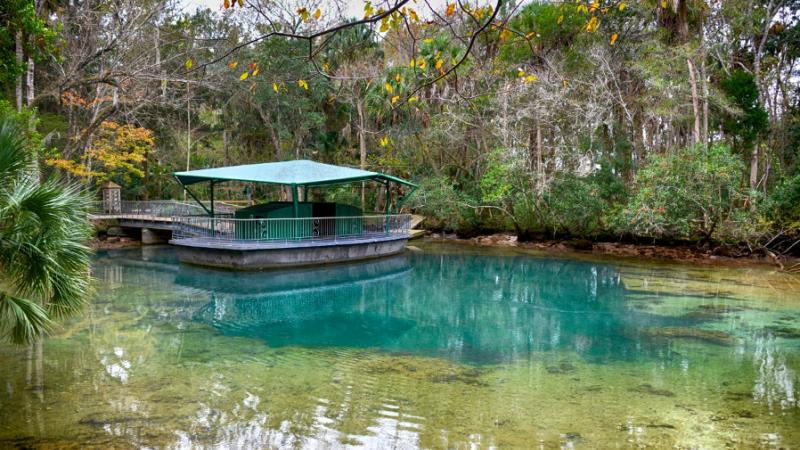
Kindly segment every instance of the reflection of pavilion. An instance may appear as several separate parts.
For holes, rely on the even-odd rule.
[[[662,358],[670,354],[664,349],[668,342],[642,342],[641,327],[678,326],[679,319],[630,310],[617,270],[612,266],[552,259],[479,257],[460,255],[412,255],[352,264],[264,274],[230,273],[183,266],[177,278],[177,283],[209,292],[211,300],[193,318],[212,325],[223,334],[261,338],[270,346],[313,346],[367,348],[442,356],[466,362],[501,362],[523,357],[534,352],[564,351],[577,353],[596,361],[635,358],[645,356]]]
[[[408,288],[407,280],[411,272],[408,257],[402,255],[366,262],[272,272],[268,274],[219,272],[193,268],[182,270],[177,279],[177,283],[211,291],[212,300],[196,313],[196,319],[209,323],[225,334],[242,335],[264,339],[269,345],[352,346],[356,347],[385,345],[413,326],[413,321],[398,319],[387,313],[389,292]]]

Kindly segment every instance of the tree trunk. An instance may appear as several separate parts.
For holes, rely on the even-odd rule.
[[[155,63],[157,70],[159,70],[161,74],[161,79],[160,83],[162,102],[166,97],[166,93],[167,83],[164,70],[161,64],[160,39],[160,30],[158,26],[156,26],[154,35],[155,59]]]
[[[29,56],[27,61],[26,80],[26,105],[30,108],[33,104],[35,91],[34,84],[34,71],[35,65],[33,59]]]
[[[750,188],[754,190],[758,187],[758,167],[759,151],[759,147],[758,143],[754,143],[751,156],[750,167],[750,181],[749,179]]]
[[[227,166],[230,164],[229,149],[229,134],[228,130],[223,130],[223,149],[224,161],[224,165]]]
[[[704,36],[703,35],[701,44],[702,48],[701,59],[700,74],[702,82],[703,95],[702,102],[702,110],[703,120],[702,133],[701,137],[703,145],[708,145],[709,135],[709,91],[706,67],[706,50],[705,45],[706,45]]]
[[[15,40],[16,66],[21,66],[24,60],[23,45],[23,34],[21,30],[16,32]],[[16,77],[15,89],[16,105],[18,111],[22,110],[23,102],[23,87],[22,74],[18,74]]]
[[[701,116],[695,70],[694,65],[691,60],[692,59],[687,58],[687,65],[689,73],[689,78],[691,86],[692,103],[694,118],[693,136],[695,145],[701,142]]]
[[[540,119],[539,121],[537,117],[536,126],[536,161],[537,183],[537,191],[540,195],[543,190],[545,184],[544,181],[543,153],[542,133]]]
[[[186,167],[186,171],[190,170],[191,143],[191,130],[190,97],[190,85],[187,81],[186,85],[187,107],[186,115],[187,119],[187,136]],[[183,197],[183,201],[186,202],[187,200],[187,192],[184,188]]]
[[[362,170],[366,169],[367,161],[366,132],[366,121],[363,102],[359,100],[356,103],[357,111],[359,122],[359,131],[358,129],[359,137],[360,161],[360,167]],[[361,207],[363,212],[366,208],[366,196],[365,192],[366,188],[364,181],[361,184]]]

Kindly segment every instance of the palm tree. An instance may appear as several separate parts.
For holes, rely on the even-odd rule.
[[[50,328],[55,320],[66,317],[80,310],[90,294],[90,250],[85,244],[91,232],[88,216],[89,198],[75,185],[66,185],[53,179],[40,183],[35,158],[27,147],[23,132],[14,119],[8,116],[0,118],[0,339],[18,343],[32,343]]]

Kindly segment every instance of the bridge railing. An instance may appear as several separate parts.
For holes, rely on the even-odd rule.
[[[197,239],[238,242],[290,242],[312,240],[349,240],[363,238],[408,237],[410,233],[411,214],[397,214],[395,215],[378,215],[362,216],[256,219],[243,219],[208,217],[177,217],[173,219],[173,240],[188,239]]]
[[[120,218],[143,219],[169,219],[182,216],[208,216],[207,210],[197,204],[172,200],[153,200],[151,201],[123,201],[119,204],[110,207],[102,202],[95,202],[91,211],[92,216]],[[226,216],[232,216],[238,207],[221,202],[214,202],[215,215]],[[210,208],[210,204],[205,203],[206,208]]]

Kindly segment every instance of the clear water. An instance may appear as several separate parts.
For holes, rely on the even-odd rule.
[[[545,257],[539,254],[422,242],[417,250],[398,257],[355,264],[279,272],[233,273],[180,265],[169,247],[104,252],[95,257],[96,297],[83,316],[64,324],[39,346],[23,347],[0,345],[0,447],[95,448],[339,448],[355,446],[370,448],[578,448],[655,447],[704,448],[737,447],[791,448],[800,446],[800,279],[761,268],[703,268],[632,261]]]

